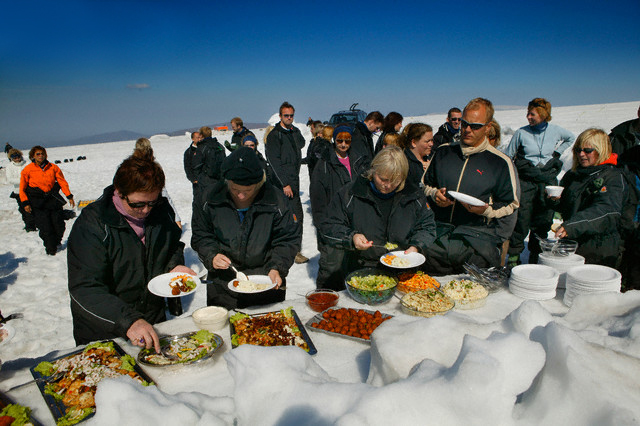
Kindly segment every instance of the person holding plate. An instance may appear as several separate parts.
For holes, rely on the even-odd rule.
[[[173,210],[161,193],[165,183],[165,176],[161,167],[150,154],[137,151],[121,163],[115,174],[112,185],[108,186],[98,200],[85,207],[73,226],[68,241],[68,283],[75,341],[78,345],[101,339],[128,338],[135,345],[160,350],[159,339],[152,325],[165,320],[165,298],[151,294],[146,285],[154,277],[169,272],[178,272],[196,275],[194,271],[184,265],[183,249],[185,245],[180,241],[181,231],[176,223]]]
[[[346,276],[355,270],[378,265],[380,257],[388,251],[383,246],[388,242],[398,245],[405,253],[424,252],[435,238],[435,225],[432,211],[427,207],[426,200],[419,188],[407,180],[409,165],[403,150],[399,147],[389,146],[378,153],[372,162],[370,169],[339,190],[333,197],[327,210],[328,215],[320,225],[320,232],[325,243],[345,251],[342,275]]]
[[[232,309],[279,302],[285,299],[286,277],[298,251],[302,229],[292,211],[291,204],[285,197],[284,193],[267,181],[263,167],[253,148],[240,147],[224,159],[222,166],[223,181],[219,182],[207,192],[200,203],[194,203],[192,223],[192,236],[191,245],[209,271],[208,279],[212,281],[207,287],[207,305],[214,305]],[[230,289],[228,284],[237,278],[232,266],[248,275],[267,275],[275,287],[271,289],[254,293],[242,293]]]

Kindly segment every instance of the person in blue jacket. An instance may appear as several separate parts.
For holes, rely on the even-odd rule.
[[[528,103],[527,119],[530,124],[517,130],[505,150],[505,154],[512,158],[518,172],[521,191],[520,206],[517,212],[517,221],[511,237],[508,252],[510,265],[514,266],[520,263],[520,255],[524,248],[524,241],[530,231],[545,239],[553,221],[553,209],[549,207],[546,201],[545,186],[558,184],[557,177],[562,168],[560,157],[563,152],[574,144],[575,136],[570,131],[549,123],[551,119],[551,105],[545,98],[536,98]],[[529,263],[537,263],[538,256],[540,249],[538,239],[530,236],[528,246],[530,252]]]

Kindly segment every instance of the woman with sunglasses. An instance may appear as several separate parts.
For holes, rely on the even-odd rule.
[[[68,242],[68,279],[75,341],[78,345],[101,339],[108,339],[117,337],[128,338],[134,345],[159,349],[159,339],[152,325],[165,320],[165,299],[148,292],[147,283],[154,277],[169,272],[179,272],[195,275],[194,271],[184,265],[183,244],[180,240],[181,232],[175,221],[174,211],[161,193],[166,181],[163,171],[152,155],[138,153],[124,160],[117,169],[112,184],[106,188],[98,200],[85,207],[72,228]]]
[[[576,140],[573,152],[573,168],[563,176],[561,184],[564,188],[556,210],[561,213],[564,221],[556,233],[557,238],[565,238],[577,241],[579,245],[576,253],[585,257],[585,262],[615,267],[621,251],[622,241],[619,229],[623,206],[630,189],[621,169],[617,168],[617,154],[613,154],[608,135],[600,129],[590,128],[581,133]]]
[[[355,180],[364,170],[367,160],[367,156],[351,151],[353,129],[346,125],[338,125],[333,132],[333,149],[325,154],[323,159],[318,162],[313,173],[310,184],[310,197],[313,221],[317,229],[330,213],[329,205],[334,194],[345,185]],[[316,281],[316,288],[329,288],[335,290],[340,290],[344,289],[342,270],[343,251],[328,245],[323,241],[318,231],[317,244],[320,254],[318,275]]]
[[[48,162],[45,148],[41,146],[34,146],[28,154],[32,162],[21,171],[20,190],[20,200],[26,212],[32,214],[47,254],[52,256],[56,254],[58,246],[61,242],[65,229],[65,225],[62,206],[67,202],[60,194],[60,189],[65,194],[71,206],[75,206],[72,194],[62,172],[58,166]]]
[[[527,116],[529,124],[517,130],[505,150],[505,154],[512,158],[518,172],[521,190],[520,206],[517,212],[517,220],[515,228],[510,239],[509,250],[509,265],[514,266],[520,262],[520,255],[524,248],[524,240],[530,232],[545,237],[552,223],[553,217],[553,211],[546,203],[545,185],[557,185],[557,177],[562,168],[560,157],[565,150],[574,144],[575,137],[570,131],[549,123],[551,119],[551,105],[545,98],[535,98],[529,102]],[[528,247],[530,252],[529,263],[536,263],[540,249],[538,239],[529,237]]]
[[[12,184],[14,188],[9,197],[17,200],[18,208],[25,226],[24,228],[26,232],[36,231],[35,219],[32,214],[27,212],[20,201],[19,192],[21,173],[27,164],[23,157],[22,153],[19,149],[10,148],[7,154],[11,163],[6,168],[7,183]]]

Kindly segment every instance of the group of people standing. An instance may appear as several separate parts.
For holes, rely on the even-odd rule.
[[[304,160],[309,167],[311,209],[320,254],[317,287],[342,289],[345,276],[356,269],[376,265],[388,242],[407,252],[421,252],[426,258],[423,271],[436,275],[459,273],[466,261],[481,267],[498,266],[509,240],[509,262],[518,263],[528,232],[547,235],[554,212],[561,212],[564,221],[555,236],[577,240],[587,262],[620,267],[618,259],[637,255],[637,196],[640,118],[615,128],[613,145],[604,130],[587,129],[574,140],[572,133],[551,124],[551,104],[540,97],[529,102],[527,117],[529,125],[519,129],[503,152],[496,148],[501,135],[490,100],[476,97],[461,110],[452,108],[436,134],[426,123],[410,123],[403,127],[401,114],[372,112],[360,123],[328,126],[312,121],[314,138]],[[300,173],[305,139],[293,124],[295,108],[285,101],[279,108],[279,122],[265,135],[265,158],[259,153],[257,137],[237,118],[232,119],[232,143],[219,143],[208,126],[192,134],[192,144],[184,153],[185,173],[193,185],[192,247],[208,271],[207,304],[235,308],[284,301],[287,276],[294,261],[305,262],[301,252],[303,211],[300,199]],[[141,143],[130,157],[122,162],[101,198],[84,209],[72,228],[68,243],[69,285],[76,343],[80,344],[101,338],[128,337],[135,345],[160,347],[153,324],[165,319],[165,300],[146,291],[147,281],[164,272],[195,273],[184,265],[180,223],[164,191],[165,177],[148,144]],[[31,164],[25,166],[15,151],[8,154],[21,170],[18,196],[25,221],[38,227],[48,253],[58,245],[65,227],[59,228],[60,189],[73,206],[73,197],[60,169],[46,161],[46,150],[38,145],[30,151]],[[235,277],[231,266],[248,274],[268,275],[276,288],[256,295],[243,295],[229,290],[227,284]],[[565,188],[560,198],[548,198],[543,187],[556,183],[562,167],[559,157],[572,146],[574,163],[559,183]],[[455,199],[448,191],[467,194],[481,201],[480,206]],[[529,238],[530,261],[535,260],[535,238]],[[382,129],[383,133],[375,146],[372,135]],[[638,269],[634,261],[628,261],[627,270]]]

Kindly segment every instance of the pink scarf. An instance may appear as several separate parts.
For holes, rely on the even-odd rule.
[[[116,209],[126,220],[130,226],[144,245],[145,243],[144,223],[145,219],[140,219],[133,217],[126,212],[123,205],[123,202],[118,191],[114,189],[114,193],[112,197],[112,201]]]

